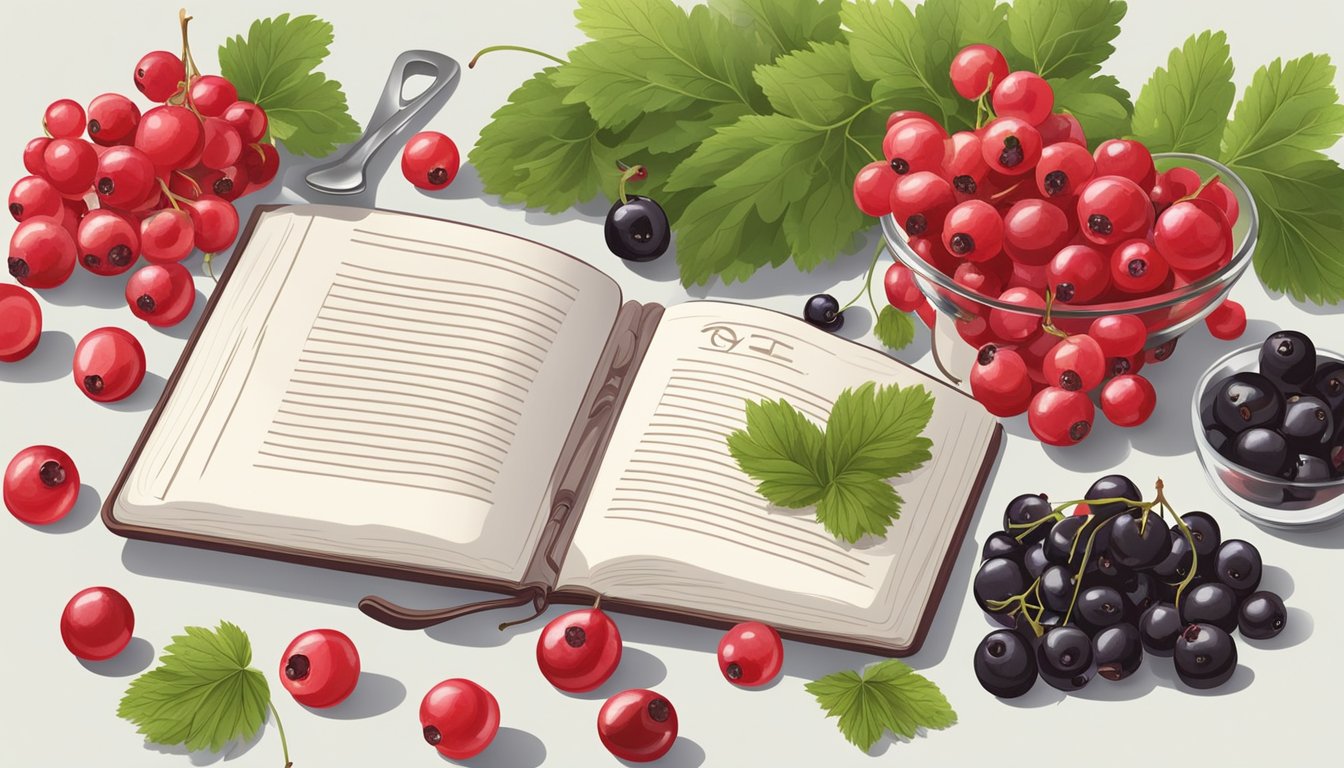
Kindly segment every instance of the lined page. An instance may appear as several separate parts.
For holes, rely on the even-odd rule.
[[[530,241],[464,225],[389,213],[304,205],[265,215],[149,444],[129,515],[209,533],[508,578],[521,576],[541,529],[542,495],[621,302],[615,283],[575,259]]]
[[[972,482],[996,422],[966,396],[895,361],[770,312],[731,304],[692,302],[668,311],[655,335],[583,513],[562,572],[561,584],[654,604],[746,616],[797,629],[865,634],[898,647],[913,637]],[[824,424],[839,392],[866,383],[924,385],[935,397],[934,414],[924,434],[933,440],[932,459],[919,470],[892,481],[906,504],[884,539],[862,541],[853,546],[836,541],[815,519],[813,511],[775,508],[761,497],[726,449],[726,435],[745,426],[744,405],[746,400],[785,399],[815,423]]]

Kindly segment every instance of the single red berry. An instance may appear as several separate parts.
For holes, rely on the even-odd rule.
[[[1100,396],[1100,402],[1103,413],[1109,421],[1121,427],[1134,427],[1143,423],[1151,416],[1156,404],[1156,393],[1151,383],[1143,377],[1135,374],[1126,374],[1112,378],[1103,386]]]
[[[274,179],[278,171],[279,163],[278,151],[272,143],[258,143],[244,149],[241,161],[248,172],[250,186],[248,191],[265,187]]]
[[[942,175],[950,180],[959,202],[976,195],[989,173],[989,167],[984,160],[981,137],[975,133],[970,131],[961,131],[951,135],[946,143],[946,150],[942,168]]]
[[[1147,327],[1137,316],[1129,314],[1119,314],[1100,317],[1094,320],[1088,330],[1088,335],[1096,340],[1108,357],[1129,357],[1142,352],[1147,336]]]
[[[55,139],[70,139],[79,137],[83,134],[85,127],[85,113],[82,107],[76,102],[70,99],[60,99],[49,105],[44,113],[43,124],[47,132]]]
[[[1112,251],[1110,263],[1112,284],[1119,290],[1129,294],[1152,295],[1168,280],[1170,270],[1166,260],[1147,240],[1135,239],[1121,243]]]
[[[941,176],[927,171],[918,171],[896,176],[896,181],[891,190],[889,202],[891,212],[897,223],[908,236],[934,235],[939,232],[949,211],[956,203],[956,198],[951,184]]]
[[[1079,194],[1076,210],[1081,233],[1090,241],[1103,245],[1114,245],[1126,240],[1145,236],[1154,218],[1153,206],[1146,192],[1130,179],[1119,176],[1098,176],[1086,184]]]
[[[865,165],[856,175],[853,187],[854,200],[858,208],[869,216],[883,216],[890,212],[890,196],[897,177],[886,162],[877,161]]]
[[[30,174],[45,177],[45,167],[44,154],[47,147],[53,139],[44,136],[32,139],[25,146],[23,154],[23,164]]]
[[[89,661],[101,661],[109,659],[121,653],[131,641],[135,624],[134,612],[128,600],[118,591],[109,587],[98,586],[85,589],[74,595],[67,604],[61,616],[60,629],[62,640],[69,651],[78,658]]]
[[[227,78],[216,75],[205,75],[193,78],[189,90],[189,99],[191,103],[202,116],[208,118],[221,116],[228,106],[237,101],[237,89]]]
[[[11,237],[7,264],[9,272],[20,283],[33,289],[45,289],[57,287],[65,282],[73,272],[76,259],[76,248],[74,239],[58,219],[41,217],[26,220],[18,225]]]
[[[1231,241],[1231,229],[1221,209],[1212,200],[1193,199],[1174,203],[1157,217],[1153,238],[1155,246],[1172,268],[1188,272],[1207,271],[1218,262]]]
[[[1032,398],[1033,388],[1026,364],[1016,351],[993,344],[986,344],[980,348],[975,362],[972,366],[969,377],[972,395],[993,415],[1001,417],[1012,417],[1025,412]]]
[[[717,654],[720,671],[729,682],[740,687],[758,687],[773,681],[782,669],[784,650],[781,637],[775,629],[760,622],[744,622],[736,625],[729,630],[720,641]]]
[[[1022,312],[996,308],[991,309],[989,317],[990,326],[1000,339],[1011,342],[1026,341],[1039,331],[1043,318],[1045,303],[1041,295],[1026,287],[1010,287],[998,296],[1000,302],[1022,307]]]
[[[191,219],[195,247],[206,253],[218,253],[232,246],[237,237],[239,229],[239,218],[235,207],[229,202],[213,195],[206,195],[185,207]]]
[[[21,222],[36,217],[60,218],[62,214],[63,199],[58,190],[45,179],[35,175],[30,175],[19,179],[11,189],[8,199],[8,210],[15,220]]]
[[[138,225],[125,215],[106,209],[100,209],[88,212],[79,223],[76,240],[80,264],[92,273],[103,276],[112,276],[124,273],[131,268],[139,257],[139,242]]]
[[[427,190],[443,189],[451,183],[457,174],[460,162],[458,149],[453,141],[444,134],[431,131],[426,131],[417,134],[408,141],[403,151],[401,164],[403,175],[416,187]]]
[[[1212,202],[1222,210],[1229,226],[1235,225],[1239,217],[1240,205],[1236,195],[1229,187],[1220,180],[1213,180],[1198,192],[1197,198]],[[1199,185],[1195,185],[1190,191],[1194,191]]]
[[[218,117],[208,117],[203,123],[203,140],[200,162],[204,167],[215,170],[219,170],[237,164],[245,147],[243,139],[235,126]]]
[[[1245,332],[1247,324],[1246,313],[1244,308],[1241,304],[1230,299],[1226,299],[1204,319],[1211,335],[1218,339],[1228,341],[1237,339]]]
[[[250,144],[259,142],[266,134],[268,127],[268,116],[262,108],[252,102],[236,101],[225,109],[221,117],[236,129],[245,143]]]
[[[554,687],[572,693],[594,690],[608,680],[620,663],[623,647],[618,627],[607,614],[598,608],[570,611],[549,622],[539,637],[536,650],[537,663],[542,674]]]
[[[113,402],[121,400],[132,394],[142,382],[146,371],[146,361],[143,348],[135,337],[123,329],[112,327],[104,327],[92,331],[83,338],[76,347],[73,366],[74,381],[82,393],[96,402]]]
[[[1041,442],[1055,446],[1067,446],[1079,443],[1090,434],[1095,416],[1095,406],[1086,393],[1080,390],[1070,391],[1054,386],[1047,386],[1035,395],[1028,409],[1028,423],[1032,432]]]
[[[1054,105],[1053,89],[1041,76],[1033,72],[1023,70],[1011,73],[995,86],[992,95],[992,104],[995,114],[1001,117],[1018,118],[1033,126],[1041,124],[1051,115]]]
[[[183,106],[165,105],[152,108],[144,114],[137,126],[134,142],[135,147],[145,153],[156,167],[162,169],[185,169],[195,165],[202,152],[204,135],[201,118]]]
[[[992,171],[1011,176],[1019,176],[1031,172],[1040,160],[1043,144],[1040,134],[1032,124],[1017,117],[1001,116],[987,125],[982,136],[982,157]]]
[[[94,185],[101,206],[123,209],[134,207],[159,187],[155,167],[147,155],[132,146],[116,146],[108,149],[99,157]]]
[[[195,237],[193,221],[188,212],[177,209],[169,208],[154,212],[142,221],[140,227],[141,251],[147,261],[156,264],[163,264],[180,262],[192,252],[195,246]]]
[[[336,706],[349,697],[357,687],[361,668],[358,651],[348,636],[333,629],[315,629],[300,634],[288,645],[280,660],[279,673],[281,683],[300,705],[315,708],[326,708]]]
[[[1071,391],[1090,391],[1101,384],[1106,374],[1106,357],[1097,341],[1084,333],[1061,339],[1044,360],[1043,373],[1047,384]]]
[[[677,738],[678,722],[675,710],[667,699],[654,691],[643,689],[632,689],[614,695],[605,702],[599,712],[597,720],[597,730],[603,745],[617,758],[632,762],[648,762],[659,759],[669,751]]]
[[[81,196],[89,191],[93,185],[98,165],[98,154],[93,145],[83,140],[70,138],[60,138],[52,140],[45,148],[43,155],[44,177],[64,196]]]
[[[0,363],[12,363],[24,359],[38,346],[42,330],[42,315],[40,306],[30,291],[18,286],[0,282]]]
[[[1003,54],[997,49],[991,46],[982,44],[972,44],[960,50],[952,60],[950,66],[950,80],[961,97],[971,100],[976,100],[1009,77],[1009,67]]]
[[[3,499],[6,507],[15,518],[33,525],[46,525],[65,517],[75,505],[80,489],[80,479],[78,470],[68,454],[52,446],[38,445],[21,450],[8,464],[3,481]]]
[[[196,291],[191,273],[179,263],[151,264],[140,269],[131,276],[126,285],[125,297],[133,315],[156,327],[166,327],[176,325],[186,318],[194,304]]]
[[[912,271],[902,263],[893,263],[887,270],[884,277],[884,286],[886,296],[890,305],[903,312],[912,312],[925,300]]]
[[[1063,142],[1046,146],[1042,151],[1041,158],[1036,167],[1036,185],[1041,194],[1048,198],[1067,198],[1076,196],[1096,172],[1093,156],[1083,147],[1069,142]]]
[[[1060,249],[1047,265],[1047,284],[1057,301],[1068,304],[1086,304],[1101,296],[1110,285],[1110,272],[1108,259],[1098,250],[1088,245],[1074,244]]]
[[[466,760],[484,751],[499,731],[500,711],[497,700],[490,692],[470,680],[455,678],[443,681],[432,688],[422,700],[419,715],[424,739],[442,755],[454,760]]]
[[[1157,174],[1152,188],[1149,194],[1155,208],[1155,212],[1159,214],[1180,199],[1196,192],[1201,184],[1201,179],[1198,173],[1189,168],[1178,166]]]
[[[147,54],[138,62],[134,71],[134,81],[136,86],[150,101],[163,102],[173,95],[185,79],[185,68],[181,59],[175,54],[165,51],[154,51]]]
[[[111,146],[133,137],[141,115],[139,108],[131,100],[120,94],[112,93],[105,93],[93,99],[89,104],[87,130],[91,140],[102,146]]]
[[[1045,266],[1072,237],[1069,216],[1059,207],[1045,200],[1033,198],[1016,202],[1003,217],[1005,250],[1015,262],[1032,266]]]
[[[954,255],[962,259],[975,262],[987,261],[1000,253],[1003,245],[1003,221],[997,210],[988,202],[974,199],[959,203],[949,210],[944,220],[941,234],[943,245]]]
[[[1129,179],[1147,191],[1153,187],[1156,173],[1151,153],[1141,142],[1122,139],[1111,139],[1101,143],[1094,152],[1097,176],[1120,176]]]
[[[909,118],[893,124],[887,131],[883,141],[884,156],[898,176],[923,171],[937,172],[945,156],[945,140],[949,137],[942,127],[919,118]]]
[[[1086,149],[1088,143],[1080,122],[1072,114],[1064,113],[1057,113],[1049,116],[1038,127],[1045,145],[1052,145],[1063,142],[1071,143]]]

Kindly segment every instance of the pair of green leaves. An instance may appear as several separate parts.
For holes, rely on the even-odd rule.
[[[758,482],[757,491],[774,505],[787,508],[816,507],[816,519],[834,536],[851,544],[868,535],[881,536],[899,515],[903,501],[887,479],[916,470],[930,459],[932,442],[921,435],[932,415],[933,397],[923,386],[877,386],[872,382],[844,391],[835,401],[824,430],[784,400],[746,403],[746,429],[734,432],[727,438],[729,451],[743,471]]]

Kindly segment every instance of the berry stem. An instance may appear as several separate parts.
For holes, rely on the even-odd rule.
[[[290,758],[284,726],[276,709],[273,703],[268,701],[268,706],[273,719],[275,721],[281,742],[285,764],[284,768],[292,768],[293,764]]]
[[[1089,561],[1095,540],[1103,527],[1113,522],[1117,517],[1111,517],[1099,523],[1089,536],[1084,551],[1082,559],[1074,576],[1074,588],[1069,608],[1060,626],[1067,626],[1076,603],[1083,579],[1084,572]],[[1089,517],[1087,522],[1079,529],[1079,535],[1093,518]],[[1077,538],[1075,538],[1074,547],[1077,543]],[[1071,557],[1074,552],[1071,547]]]
[[[514,45],[496,45],[484,48],[477,52],[468,63],[468,68],[472,69],[480,58],[485,54],[497,51],[513,51],[529,53],[548,59],[559,64],[566,64],[567,61],[550,54],[529,47]]]
[[[619,182],[618,195],[622,205],[626,204],[628,201],[626,193],[626,184],[633,178],[643,173],[647,174],[647,169],[641,165],[638,164],[624,168]]]
[[[1163,510],[1171,513],[1174,521],[1189,545],[1192,558],[1188,573],[1177,586],[1176,593],[1172,603],[1179,609],[1181,599],[1185,590],[1193,580],[1198,570],[1198,557],[1192,532],[1181,517],[1177,515],[1165,496],[1164,491],[1164,483],[1159,477],[1155,485],[1157,492],[1153,504],[1158,505]]]
[[[214,254],[206,251],[203,256],[203,266],[206,270],[209,277],[216,283],[219,281],[213,271],[212,262]]]
[[[182,36],[183,49],[182,60],[186,69],[187,83],[189,84],[193,76],[200,76],[200,71],[195,62],[190,49],[188,39],[188,25],[193,17],[189,16],[184,8],[179,8],[179,18]]]
[[[173,173],[178,175],[187,180],[191,185],[199,197],[202,193],[202,189],[199,183],[190,175],[180,170],[174,170]]]
[[[841,312],[847,310],[859,301],[865,294],[869,295],[870,304],[872,304],[870,289],[872,277],[881,254],[885,248],[886,244],[884,239],[879,238],[877,247],[873,253],[866,275],[864,282],[864,286],[856,296],[841,308]],[[876,318],[877,311],[874,304],[873,310],[874,312],[874,321]]]
[[[1046,332],[1061,338],[1068,338],[1069,334],[1055,327],[1052,320],[1052,315],[1054,299],[1054,292],[1047,288],[1045,296],[1045,311],[1042,328]]]
[[[174,209],[180,211],[179,200],[186,202],[186,198],[182,198],[170,191],[168,184],[161,178],[156,178],[159,184],[163,193],[168,199]]]

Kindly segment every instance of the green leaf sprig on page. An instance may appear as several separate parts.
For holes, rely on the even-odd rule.
[[[866,752],[887,732],[908,739],[914,738],[920,729],[944,729],[957,723],[957,715],[937,686],[902,662],[894,659],[877,663],[860,672],[844,671],[832,674],[805,685],[806,690],[813,695],[829,717],[838,717],[837,725],[846,740]]]
[[[190,751],[208,750],[217,753],[236,738],[249,739],[264,725],[268,711],[275,721],[280,737],[286,768],[292,765],[283,726],[271,701],[269,686],[264,675],[252,666],[252,650],[247,634],[234,624],[222,621],[215,630],[198,627],[186,627],[183,635],[174,636],[160,659],[160,665],[133,680],[119,704],[117,715],[133,723],[149,742],[165,745],[182,745]]]
[[[836,538],[853,544],[866,535],[883,536],[900,513],[903,500],[887,480],[916,470],[931,458],[932,441],[921,435],[932,415],[934,399],[924,386],[878,386],[871,381],[855,389],[846,389],[835,401],[824,430],[784,400],[746,402],[746,429],[733,432],[727,439],[729,451],[744,472],[757,481],[757,491],[771,503],[786,508],[816,507],[816,519]]]

